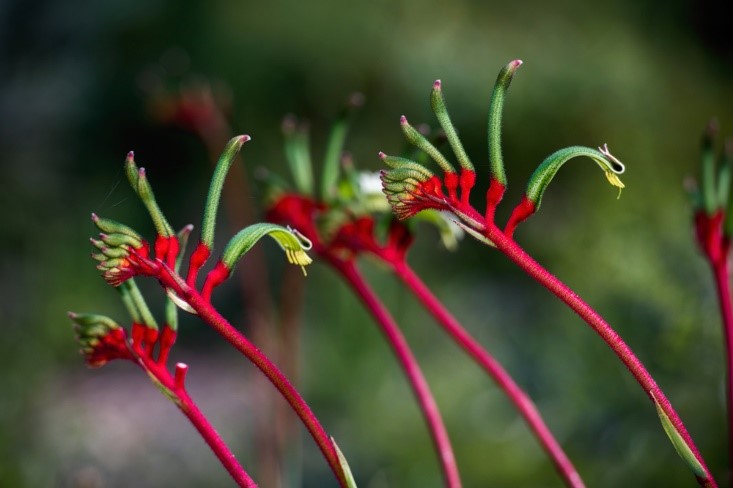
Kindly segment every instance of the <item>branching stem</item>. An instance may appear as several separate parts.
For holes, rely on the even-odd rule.
[[[235,328],[197,291],[189,286],[178,276],[174,274],[167,267],[162,269],[159,279],[167,287],[171,288],[193,308],[202,320],[212,327],[228,342],[252,362],[273,384],[282,395],[302,421],[325,457],[331,469],[342,487],[347,488],[347,482],[336,452],[329,436],[305,401],[280,370],[255,346],[242,334]]]

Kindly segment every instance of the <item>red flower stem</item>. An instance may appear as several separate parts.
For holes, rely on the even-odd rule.
[[[528,254],[512,239],[507,236],[494,224],[490,222],[485,234],[496,246],[504,254],[540,284],[549,290],[574,311],[603,339],[630,371],[652,402],[656,401],[670,420],[676,431],[680,435],[702,467],[706,477],[696,477],[700,485],[706,487],[718,487],[704,460],[678,414],[642,363],[614,329],[593,309],[572,290],[543,267]]]
[[[407,263],[398,261],[390,263],[395,273],[416,296],[435,319],[442,325],[444,329],[486,372],[506,395],[515,406],[530,428],[554,464],[556,468],[568,487],[575,488],[581,488],[585,486],[579,474],[545,423],[532,400],[516,383],[510,375],[460,324],[455,318],[432,293],[422,280],[415,273]]]
[[[353,261],[345,261],[330,257],[331,262],[348,282],[369,311],[373,315],[394,351],[406,375],[421,408],[438,454],[443,473],[445,486],[451,488],[461,488],[461,482],[453,451],[449,437],[436,402],[418,364],[398,326],[384,305],[366,282],[356,267]]]
[[[234,455],[202,413],[197,406],[184,390],[179,389],[174,392],[179,401],[178,407],[194,426],[235,481],[238,486],[246,488],[257,488],[256,484],[249,476],[237,461]]]
[[[193,425],[221,463],[229,473],[238,486],[245,488],[257,488],[256,484],[242,467],[218,433],[185,390],[184,380],[187,367],[179,363],[176,368],[175,376],[171,376],[165,365],[157,363],[148,356],[142,356],[139,365],[163,387],[163,391],[167,390],[170,398]]]
[[[342,488],[347,488],[347,481],[340,464],[337,453],[329,436],[305,401],[275,364],[234,327],[206,300],[194,289],[190,287],[179,277],[171,273],[170,268],[163,268],[159,277],[164,286],[171,288],[195,310],[201,319],[213,328],[228,342],[246,357],[269,379],[290,405],[294,411],[298,415],[320,449]]]
[[[710,262],[713,270],[723,323],[723,331],[725,342],[726,361],[727,363],[726,394],[728,414],[728,423],[729,447],[728,447],[730,474],[730,485],[733,486],[733,303],[731,302],[730,277],[728,259],[723,259],[716,263]]]

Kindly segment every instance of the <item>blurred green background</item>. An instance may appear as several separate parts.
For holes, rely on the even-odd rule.
[[[697,169],[700,133],[711,116],[718,116],[723,133],[733,135],[733,42],[718,3],[685,1],[545,2],[398,1],[348,2],[129,1],[0,1],[1,293],[0,328],[0,487],[230,486],[227,476],[184,418],[128,363],[88,371],[78,353],[65,311],[95,311],[125,320],[116,294],[101,281],[89,257],[90,211],[127,222],[149,234],[153,230],[125,182],[121,166],[127,151],[134,148],[174,226],[199,222],[210,170],[206,149],[192,132],[162,122],[150,108],[154,94],[208,79],[229,105],[234,130],[254,136],[243,152],[248,173],[260,165],[285,174],[280,121],[291,111],[310,120],[315,155],[321,155],[328,124],[350,93],[361,90],[367,99],[346,144],[362,169],[378,169],[377,151],[398,152],[403,145],[398,116],[435,125],[427,100],[432,81],[442,79],[448,107],[479,170],[479,189],[486,184],[485,127],[490,90],[498,70],[514,57],[525,60],[513,83],[505,111],[504,146],[510,189],[498,218],[505,219],[534,167],[556,148],[577,144],[596,146],[605,142],[627,166],[621,200],[591,163],[575,161],[561,171],[545,196],[542,211],[516,233],[519,243],[590,302],[625,337],[672,400],[721,484],[726,478],[723,353],[717,306],[709,273],[692,240],[689,205],[681,181]],[[589,486],[694,486],[694,479],[666,439],[653,408],[622,365],[583,322],[499,255],[467,239],[454,254],[441,249],[434,231],[425,228],[409,260],[456,315],[528,390]],[[436,487],[442,484],[424,423],[390,351],[355,298],[325,266],[312,265],[307,279],[299,361],[301,390],[348,457],[361,487]],[[458,350],[387,272],[366,261],[362,266],[399,321],[423,365],[445,417],[466,486],[563,486],[546,457],[501,393]],[[257,480],[261,455],[253,434],[260,409],[253,370],[194,318],[185,316],[175,358],[190,363],[190,390]],[[336,486],[310,438],[302,436],[302,448],[289,456],[285,486]],[[244,306],[233,282],[216,297],[223,311],[241,325]],[[280,289],[282,256],[268,246],[271,289]]]

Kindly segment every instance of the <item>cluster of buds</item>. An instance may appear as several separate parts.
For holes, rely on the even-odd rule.
[[[434,83],[430,98],[432,109],[442,128],[460,167],[459,173],[454,166],[433,144],[408,122],[405,116],[401,116],[400,123],[405,139],[432,159],[443,172],[442,178],[420,163],[412,159],[379,153],[380,158],[390,169],[381,172],[383,190],[396,216],[400,219],[410,218],[427,210],[435,210],[447,212],[455,223],[467,232],[487,244],[492,245],[490,234],[494,226],[495,211],[504,194],[507,184],[501,151],[501,120],[506,92],[515,72],[523,62],[515,59],[501,70],[497,79],[491,101],[488,126],[490,167],[490,182],[487,192],[487,206],[483,215],[470,204],[470,193],[476,182],[476,172],[449,117],[444,100],[440,79]],[[596,162],[605,174],[610,184],[620,189],[625,187],[617,176],[625,171],[624,165],[604,146],[597,149],[580,146],[568,147],[555,152],[543,161],[530,178],[523,200],[514,210],[504,230],[507,235],[511,237],[517,225],[538,210],[545,190],[556,173],[566,162],[575,157],[585,156]]]
[[[81,347],[80,351],[85,357],[87,364],[91,367],[100,367],[113,359],[133,359],[133,353],[125,331],[120,325],[110,318],[102,315],[92,314],[77,314],[69,311],[68,316],[72,320],[78,341]]]
[[[361,104],[361,96],[352,96],[346,108],[336,120],[328,140],[322,175],[320,194],[315,189],[307,128],[291,116],[286,117],[282,127],[285,137],[285,153],[294,181],[294,188],[281,179],[269,174],[265,175],[269,191],[266,217],[270,221],[297,228],[312,243],[315,253],[343,259],[350,259],[363,251],[388,261],[402,261],[412,242],[411,222],[397,221],[392,214],[390,203],[382,192],[381,173],[357,171],[351,155],[343,151],[348,121],[354,109]],[[431,223],[437,228],[446,247],[453,250],[463,232],[434,207],[427,206],[417,220]],[[470,187],[471,172],[465,172],[455,180],[461,180],[461,188]],[[418,130],[410,127],[418,140],[428,140]],[[427,173],[423,167],[413,163],[416,172]],[[384,156],[391,162],[401,159]]]
[[[125,173],[130,184],[148,211],[156,231],[156,238],[152,246],[136,231],[124,224],[92,214],[92,221],[100,231],[99,237],[90,239],[96,251],[92,256],[107,283],[117,289],[132,319],[132,324],[129,336],[121,326],[111,319],[100,315],[70,313],[87,362],[91,366],[98,367],[113,359],[126,359],[134,361],[149,371],[154,367],[164,367],[177,335],[177,308],[196,314],[195,308],[179,294],[183,290],[197,290],[196,279],[198,272],[210,256],[213,245],[216,213],[224,178],[236,155],[249,136],[238,136],[230,141],[221,157],[213,177],[205,209],[201,239],[189,262],[187,281],[178,275],[184,250],[194,226],[188,225],[175,234],[157,203],[144,168],[138,168],[133,153],[129,153],[125,161]],[[210,301],[212,290],[227,278],[238,261],[265,235],[272,237],[283,250],[290,263],[304,267],[312,262],[306,252],[310,247],[310,242],[295,230],[272,224],[255,224],[240,231],[230,240],[220,258],[208,274],[201,288],[201,296]],[[156,278],[164,287],[168,296],[165,325],[160,330],[134,280],[136,276]],[[166,375],[162,369],[157,375]]]

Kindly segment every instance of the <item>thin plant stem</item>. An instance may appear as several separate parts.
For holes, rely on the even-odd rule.
[[[489,353],[466,331],[452,314],[448,311],[407,263],[403,261],[396,261],[391,263],[395,273],[413,293],[456,343],[480,365],[512,402],[552,461],[567,486],[573,488],[581,488],[585,486],[578,472],[548,427],[531,399],[512,378],[496,359]]]
[[[190,287],[179,277],[171,272],[168,268],[164,267],[159,277],[164,286],[171,288],[193,308],[202,320],[213,328],[228,342],[252,362],[270,381],[278,390],[301,420],[311,435],[321,451],[341,486],[347,488],[347,481],[333,444],[329,436],[305,401],[277,366],[232,325],[197,291]]]
[[[729,444],[728,448],[730,472],[730,485],[733,486],[733,304],[731,301],[730,278],[728,258],[715,263],[711,262],[713,270],[723,324],[723,333],[725,342],[726,364],[726,395],[728,415],[728,438]]]
[[[595,331],[613,351],[630,371],[652,402],[656,403],[670,420],[676,431],[680,435],[702,467],[707,478],[696,476],[700,485],[706,487],[718,487],[704,460],[678,414],[643,364],[613,328],[589,305],[564,283],[548,271],[528,254],[512,239],[506,235],[493,223],[489,223],[485,233],[486,237],[494,243],[497,248],[535,280],[563,301]]]
[[[162,388],[179,409],[190,421],[230,475],[239,486],[245,488],[257,488],[257,485],[239,463],[234,455],[215,429],[188,394],[184,384],[187,367],[179,362],[177,366],[176,377],[172,376],[166,367],[144,357],[139,364]]]
[[[183,414],[187,417],[206,442],[225,468],[240,487],[251,488],[257,488],[256,484],[248,475],[237,461],[234,455],[211,425],[197,406],[184,390],[175,391],[176,396],[181,401],[178,405]]]
[[[372,315],[376,320],[396,355],[407,376],[428,425],[432,439],[438,454],[446,488],[461,488],[461,481],[450,440],[438,407],[425,378],[401,331],[384,305],[364,279],[353,261],[347,261],[331,259],[332,264],[347,281]]]

